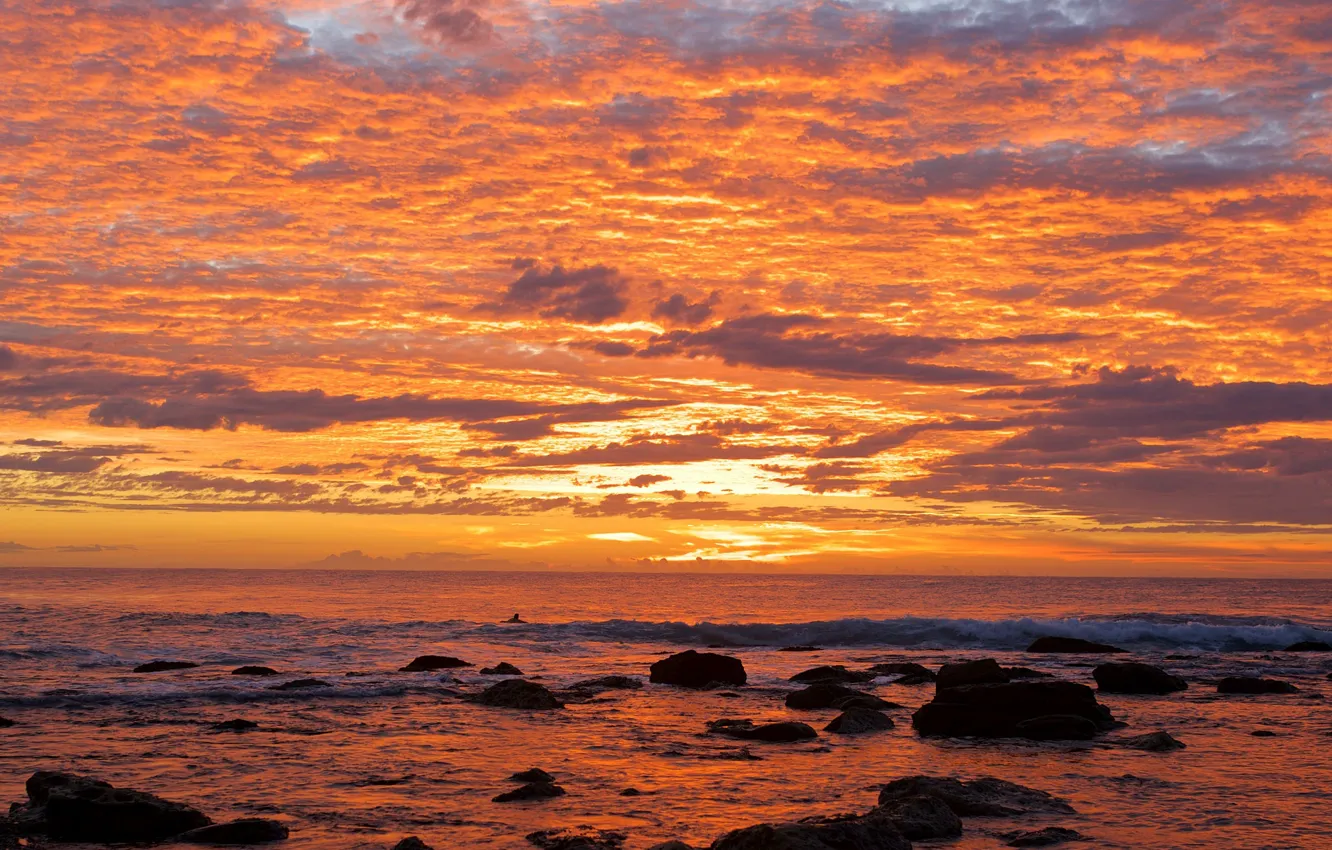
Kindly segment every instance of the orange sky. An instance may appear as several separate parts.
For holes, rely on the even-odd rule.
[[[1332,6],[1312,0],[902,0],[895,2],[391,0],[0,0],[0,564],[603,568],[1332,575]]]

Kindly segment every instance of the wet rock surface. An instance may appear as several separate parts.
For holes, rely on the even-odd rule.
[[[845,684],[869,682],[876,677],[874,673],[869,672],[853,671],[841,665],[825,665],[800,672],[790,677],[789,681],[806,684],[819,683],[840,683]]]
[[[913,713],[912,724],[921,735],[957,737],[1026,737],[1019,724],[1053,716],[1075,716],[1091,723],[1099,730],[1108,726],[1113,719],[1110,711],[1096,701],[1095,693],[1089,687],[1075,683],[1058,681],[1022,681],[1008,683],[968,685],[937,690],[934,699]]]
[[[483,675],[507,675],[520,676],[524,674],[519,668],[507,662],[501,662],[495,666],[482,668],[479,672]]]
[[[594,692],[608,690],[637,690],[643,687],[642,681],[633,677],[621,675],[610,675],[579,681],[569,686],[569,690]]]
[[[936,688],[942,689],[979,684],[996,684],[1007,683],[1010,679],[1008,674],[993,658],[946,664],[939,671],[936,678]]]
[[[44,834],[61,841],[102,843],[162,841],[211,824],[211,820],[199,810],[187,805],[166,800],[150,793],[114,787],[109,783],[81,775],[49,771],[37,771],[24,784],[28,799],[27,805],[11,807],[10,817],[27,831]]]
[[[747,684],[747,675],[743,664],[738,658],[714,653],[700,653],[694,650],[688,650],[653,663],[650,668],[650,682],[699,689],[720,685],[726,686]]]
[[[801,722],[784,721],[757,725],[748,720],[734,719],[723,719],[707,723],[711,733],[738,739],[768,742],[792,742],[817,738],[817,732],[810,726]]]
[[[260,726],[257,722],[246,719],[237,718],[218,722],[213,724],[212,729],[220,731],[246,731],[256,729]]]
[[[1020,848],[1033,847],[1049,847],[1069,842],[1090,840],[1075,830],[1062,827],[1046,827],[1032,831],[1017,831],[1006,833],[1001,837],[1007,839],[1007,846]]]
[[[196,663],[183,661],[174,661],[158,660],[136,666],[132,672],[137,673],[151,673],[198,668],[200,665]]]
[[[282,691],[291,691],[332,688],[332,684],[323,680],[312,678],[304,678],[285,682],[274,686],[270,686],[267,690]]]
[[[183,833],[175,839],[184,843],[220,846],[243,846],[270,843],[286,840],[289,836],[289,829],[283,824],[274,820],[259,818],[243,818],[229,822],[206,826]]]
[[[432,850],[434,849],[417,836],[409,836],[396,843],[391,850]]]
[[[1108,693],[1162,695],[1185,690],[1189,687],[1185,680],[1153,665],[1135,662],[1120,663],[1115,662],[1098,665],[1092,672],[1099,689]]]
[[[537,782],[552,782],[556,779],[553,775],[542,769],[538,768],[531,768],[524,771],[514,773],[508,778],[512,781],[528,783]]]
[[[894,721],[881,711],[869,708],[850,708],[831,721],[824,727],[824,731],[847,735],[856,735],[889,730],[895,727]]]
[[[865,701],[865,707],[876,707],[872,703],[877,697],[844,685],[827,683],[828,684],[815,684],[801,690],[790,693],[785,698],[785,705],[789,708],[800,710],[813,710],[837,707],[838,701],[852,698]]]
[[[530,710],[549,710],[563,708],[563,703],[547,688],[541,684],[521,679],[506,679],[490,686],[479,694],[469,697],[470,701],[486,706]]]
[[[1168,752],[1186,748],[1186,744],[1181,742],[1165,731],[1157,731],[1124,739],[1120,743],[1125,747],[1150,752]]]
[[[620,850],[626,839],[625,834],[614,831],[583,828],[576,829],[549,829],[536,831],[526,835],[526,840],[542,850]]]
[[[472,667],[472,664],[452,656],[428,655],[423,655],[417,657],[401,668],[398,672],[426,672],[444,669],[450,669]]]
[[[961,836],[963,824],[959,816],[940,797],[922,794],[895,797],[886,801],[876,810],[878,814],[888,819],[904,836],[912,841],[921,841]]]
[[[279,671],[266,666],[248,665],[233,669],[230,675],[241,676],[247,676],[266,677],[279,675]]]
[[[1074,814],[1074,808],[1065,801],[1048,793],[996,778],[986,777],[964,782],[955,778],[918,775],[892,781],[883,786],[879,795],[879,802],[881,806],[900,799],[917,796],[934,797],[941,801],[960,817],[1003,817],[1037,813],[1050,814]]]
[[[811,818],[797,823],[775,824],[761,824],[729,832],[711,843],[711,850],[911,850],[911,843],[889,819],[872,813],[864,816],[849,816],[834,818]]]
[[[1227,677],[1220,680],[1217,685],[1217,693],[1224,694],[1253,695],[1276,694],[1291,694],[1299,692],[1299,688],[1289,682],[1266,678],[1238,676],[1240,677]]]
[[[564,788],[549,781],[530,782],[515,789],[499,794],[492,798],[492,802],[500,803],[548,799],[563,796],[567,793]]]

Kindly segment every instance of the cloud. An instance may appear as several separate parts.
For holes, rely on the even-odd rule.
[[[682,294],[676,293],[655,304],[651,314],[654,318],[665,319],[673,324],[688,325],[698,325],[712,316],[714,306],[720,299],[720,294],[714,291],[705,301],[691,302]]]
[[[494,26],[477,11],[485,8],[485,4],[474,0],[395,0],[395,9],[404,21],[415,26],[429,39],[439,43],[461,45],[484,43],[494,38]]]
[[[480,305],[480,309],[496,312],[534,312],[546,318],[558,318],[583,323],[598,324],[621,315],[627,310],[628,303],[623,294],[626,282],[617,269],[599,265],[567,270],[559,264],[545,271],[537,267],[529,267],[509,285],[501,300]]]
[[[626,441],[556,453],[537,455],[518,455],[511,459],[508,465],[516,467],[598,465],[675,464],[718,459],[756,459],[800,452],[800,447],[776,444],[754,446],[728,443],[713,434],[689,434],[669,437],[641,436]]]

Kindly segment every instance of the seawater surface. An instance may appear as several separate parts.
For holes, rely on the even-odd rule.
[[[958,849],[1003,847],[1007,829],[1070,826],[1112,848],[1323,848],[1332,846],[1332,723],[1327,701],[1332,655],[1279,651],[1297,640],[1332,640],[1332,582],[1304,581],[574,573],[48,570],[0,569],[0,714],[17,724],[0,732],[0,800],[21,800],[23,780],[37,768],[70,769],[193,804],[215,817],[275,816],[290,824],[292,848],[386,848],[411,833],[440,848],[522,848],[533,829],[587,826],[626,832],[630,850],[675,837],[703,847],[725,831],[755,823],[870,809],[880,783],[906,775],[997,776],[1059,794],[1079,809],[1074,816],[968,821]],[[876,680],[871,690],[902,705],[892,732],[795,744],[748,744],[704,734],[708,719],[801,720],[820,729],[837,711],[795,712],[782,704],[791,675],[814,665],[915,661],[934,667],[951,660],[990,657],[1090,684],[1094,657],[1031,655],[1022,650],[1046,633],[1111,642],[1189,679],[1189,691],[1166,697],[1100,696],[1128,727],[1087,744],[921,739],[911,731],[910,714],[934,689]],[[506,660],[553,689],[612,672],[646,678],[649,663],[671,652],[713,645],[742,658],[751,678],[747,687],[701,693],[651,685],[540,714],[488,709],[454,697],[493,682],[479,668]],[[552,771],[569,795],[542,803],[492,804],[513,771],[530,767]],[[1236,697],[1215,694],[1216,679],[1236,674],[1277,676],[1302,689],[1290,696]],[[1165,728],[1189,746],[1181,752],[1154,755],[1118,747],[1118,738]],[[457,655],[478,666],[447,673],[397,673],[412,657],[426,653]],[[134,675],[133,666],[155,659],[198,661],[198,669]],[[306,692],[271,691],[276,680],[326,678],[333,688]],[[259,721],[260,730],[239,734],[212,731],[213,722],[237,717]],[[265,664],[284,672],[275,680],[231,676],[232,667]],[[818,653],[778,652],[792,644],[816,644]],[[517,612],[527,624],[500,623]]]

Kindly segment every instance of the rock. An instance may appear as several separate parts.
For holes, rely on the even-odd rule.
[[[809,645],[794,645],[779,648],[777,651],[782,652],[810,652],[821,651],[821,648]]]
[[[868,669],[876,676],[901,675],[911,677],[923,677],[933,681],[935,673],[922,665],[912,662],[898,662],[894,663],[877,663]]]
[[[856,694],[835,699],[830,707],[843,711],[859,709],[884,710],[902,708],[900,704],[882,699],[876,695],[863,693]]]
[[[530,769],[512,774],[509,778],[512,781],[528,783],[541,782],[554,782],[555,777],[551,774],[539,768],[530,768]]]
[[[1020,737],[1019,723],[1052,715],[1074,715],[1090,721],[1100,729],[1114,721],[1110,711],[1096,701],[1095,693],[1088,687],[1077,683],[1058,681],[1026,681],[997,684],[968,685],[937,690],[933,700],[913,713],[912,724],[921,735],[931,736]]]
[[[127,789],[118,789],[106,782],[78,775],[48,771],[37,771],[26,781],[26,790],[29,800],[27,806],[11,808],[11,815],[40,826],[51,838],[61,841],[101,843],[161,841],[210,824],[211,820],[201,812],[187,805],[168,801],[148,793]]]
[[[845,711],[824,727],[824,731],[850,735],[867,733],[892,729],[895,725],[893,720],[881,712],[873,709],[863,708],[852,708]]]
[[[422,672],[475,666],[456,657],[432,655],[423,655],[417,657],[404,667],[400,668],[399,672]]]
[[[1124,747],[1151,752],[1168,752],[1186,748],[1185,744],[1179,741],[1165,731],[1158,731],[1124,739],[1121,743]]]
[[[515,666],[507,662],[502,662],[492,667],[485,667],[480,670],[481,675],[508,675],[519,676],[523,675],[522,671]]]
[[[237,718],[223,721],[213,724],[212,729],[220,731],[245,731],[255,729],[259,727],[259,723],[250,720]]]
[[[1259,729],[1251,732],[1251,736],[1258,737],[1276,737],[1277,733],[1270,730]]]
[[[1181,677],[1175,676],[1158,667],[1148,664],[1135,662],[1117,663],[1100,664],[1092,672],[1100,691],[1123,694],[1146,694],[1163,695],[1187,689],[1188,685]]]
[[[715,684],[728,685],[744,685],[747,681],[747,675],[743,664],[739,659],[725,655],[688,650],[653,663],[650,668],[650,682],[693,688],[705,688]]]
[[[878,808],[877,812],[894,824],[903,835],[912,841],[921,841],[956,837],[961,835],[962,823],[958,815],[940,797],[925,795],[910,795],[889,800]]]
[[[952,778],[917,775],[889,782],[881,789],[878,800],[881,806],[897,800],[921,795],[938,798],[960,817],[1004,817],[1032,813],[1051,813],[1068,814],[1076,812],[1067,802],[1048,793],[991,777],[986,777],[965,782]]]
[[[1300,641],[1286,647],[1284,651],[1289,652],[1332,652],[1332,644],[1322,641]]]
[[[800,683],[861,683],[870,681],[876,677],[874,673],[852,671],[841,665],[827,665],[813,668],[791,676],[789,681]]]
[[[825,683],[811,685],[801,690],[790,693],[785,698],[785,705],[790,708],[800,710],[810,710],[831,708],[837,700],[853,697],[870,696],[863,692],[838,684]]]
[[[559,829],[541,830],[526,835],[526,840],[542,850],[618,850],[623,846],[626,836],[622,833],[604,830],[595,830],[584,828],[580,830]]]
[[[937,689],[943,689],[976,684],[1005,683],[1009,682],[1009,676],[993,658],[946,664],[938,672],[936,680]]]
[[[924,675],[918,674],[908,674],[892,682],[891,684],[910,686],[929,684],[936,682],[936,674],[929,673]]]
[[[1018,735],[1031,740],[1044,741],[1073,740],[1091,740],[1100,732],[1099,726],[1091,720],[1077,715],[1047,715],[1023,721],[1017,724],[1016,730]]]
[[[1008,675],[1009,680],[1020,679],[1041,679],[1054,678],[1054,674],[1025,667],[1017,666],[1012,667],[1003,667],[1002,670]]]
[[[619,796],[624,797],[636,797],[641,796],[643,792],[638,789],[630,787],[631,788],[626,788],[619,792]]]
[[[562,787],[551,782],[530,782],[516,789],[502,793],[492,798],[492,802],[499,803],[517,801],[527,801],[553,798],[563,796],[567,793]]]
[[[1021,831],[1006,833],[1002,837],[1009,839],[1006,846],[1015,847],[1046,847],[1072,841],[1084,841],[1089,839],[1074,830],[1061,827],[1046,827],[1035,831]]]
[[[1244,694],[1248,695],[1267,694],[1287,694],[1296,693],[1300,690],[1294,685],[1283,681],[1271,679],[1254,677],[1226,677],[1219,681],[1217,687],[1217,693],[1226,694]]]
[[[521,679],[505,679],[490,686],[481,693],[470,698],[474,702],[487,706],[531,710],[547,710],[563,708],[562,704],[549,689],[537,683]]]
[[[817,732],[807,724],[789,721],[778,722],[761,725],[756,725],[747,720],[722,719],[708,723],[709,732],[739,739],[772,742],[791,742],[817,738]]]
[[[1045,636],[1036,639],[1025,651],[1035,653],[1122,653],[1128,651],[1114,646],[1071,637]]]
[[[610,675],[573,683],[568,689],[572,690],[597,691],[604,690],[634,690],[643,688],[643,684],[639,679],[622,675]]]
[[[401,840],[394,846],[393,850],[434,850],[417,836],[411,836]]]
[[[671,840],[654,845],[647,850],[694,850],[692,846],[677,840]]]
[[[258,676],[263,677],[279,675],[278,671],[266,666],[242,666],[231,671],[231,675],[244,676]]]
[[[729,832],[712,843],[711,850],[910,850],[911,844],[889,819],[872,812],[867,815],[809,819],[796,823],[771,825],[763,824]]]
[[[183,833],[176,840],[185,843],[225,846],[248,845],[268,843],[286,840],[290,834],[288,828],[281,823],[273,820],[260,818],[244,818],[229,822],[206,826]]]
[[[158,660],[139,665],[132,669],[134,673],[150,673],[177,670],[196,668],[201,665],[192,662],[176,661],[168,661]]]
[[[0,728],[9,728],[15,726],[15,721],[4,717],[0,717]]]
[[[286,682],[273,686],[269,686],[268,690],[283,691],[330,688],[334,686],[329,683],[322,680],[311,678],[305,678]]]

